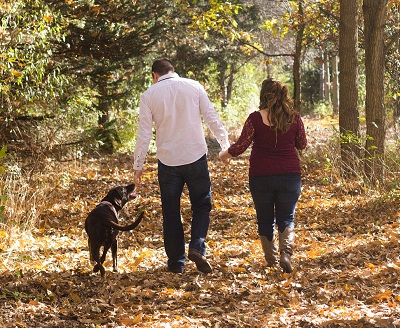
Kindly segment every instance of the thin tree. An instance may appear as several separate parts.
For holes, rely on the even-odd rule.
[[[365,48],[366,91],[366,100],[365,107],[367,128],[366,131],[367,136],[366,147],[367,156],[364,167],[365,175],[373,182],[378,182],[382,181],[384,176],[383,163],[386,130],[385,125],[386,115],[384,101],[385,43],[385,22],[387,7],[389,0],[364,0],[363,4],[364,22]]]
[[[294,92],[294,96],[295,108],[299,111],[301,111],[301,82],[300,84],[301,78],[301,59],[303,47],[303,40],[305,25],[303,19],[304,14],[303,7],[303,0],[298,0],[298,15],[300,18],[299,24],[296,33],[295,52],[293,62],[293,72]]]
[[[339,83],[340,87],[339,94],[339,126],[341,145],[341,154],[342,172],[344,176],[348,176],[352,173],[356,161],[360,155],[360,148],[356,146],[360,136],[360,126],[358,103],[358,45],[358,32],[357,28],[358,18],[358,0],[340,0],[339,42]]]

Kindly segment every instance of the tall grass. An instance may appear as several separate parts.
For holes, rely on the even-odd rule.
[[[10,159],[5,164],[5,171],[0,177],[0,194],[5,196],[3,200],[4,211],[0,217],[0,250],[9,246],[22,235],[29,233],[45,224],[45,213],[49,214],[49,210],[54,202],[58,202],[61,195],[57,192],[63,180],[63,175],[65,174],[55,162],[46,161],[34,170],[30,169],[22,168],[21,165]]]
[[[393,127],[389,128],[387,135],[387,139],[385,153],[384,157],[380,158],[380,163],[384,169],[384,179],[378,186],[373,178],[365,174],[365,167],[367,150],[365,148],[365,142],[367,137],[353,138],[350,140],[357,148],[362,156],[357,157],[354,153],[347,153],[351,164],[345,165],[341,158],[341,144],[344,138],[339,134],[337,121],[331,120],[332,125],[322,133],[315,130],[315,126],[313,122],[308,124],[314,127],[307,137],[311,140],[310,145],[306,151],[304,159],[308,164],[319,166],[324,174],[321,177],[321,181],[325,183],[356,183],[364,188],[376,188],[385,191],[391,191],[395,189],[400,189],[400,137]],[[318,120],[322,121],[326,120],[326,117]],[[346,171],[347,175],[342,174]]]

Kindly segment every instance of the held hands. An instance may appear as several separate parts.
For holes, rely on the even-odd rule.
[[[225,151],[220,151],[219,153],[219,157],[223,163],[228,164],[229,164],[230,160],[232,157],[227,150],[223,150]]]
[[[143,171],[141,170],[138,170],[134,171],[134,183],[137,188],[141,188],[142,186],[141,180],[142,178]]]

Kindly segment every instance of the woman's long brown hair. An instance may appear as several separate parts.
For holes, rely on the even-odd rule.
[[[263,81],[260,93],[260,101],[259,110],[266,109],[269,122],[276,131],[287,132],[291,125],[295,120],[298,113],[294,108],[294,103],[289,93],[289,89],[280,81],[271,78]]]

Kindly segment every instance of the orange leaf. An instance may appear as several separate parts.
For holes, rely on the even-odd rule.
[[[141,322],[143,317],[143,313],[141,312],[134,318],[125,318],[120,320],[120,323],[126,325],[133,325],[137,324]]]

